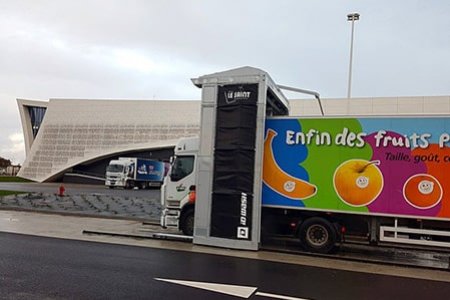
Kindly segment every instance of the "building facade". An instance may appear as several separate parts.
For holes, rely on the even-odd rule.
[[[81,177],[97,177],[101,180],[104,175],[104,167],[98,166],[98,161],[105,161],[100,165],[105,165],[110,159],[120,156],[138,156],[166,160],[179,137],[197,135],[199,130],[200,107],[196,101],[158,101],[92,100],[53,99],[47,102],[33,101],[18,99],[19,108],[25,140],[26,150],[26,159],[18,176],[38,182],[60,180],[64,174],[78,172]]]

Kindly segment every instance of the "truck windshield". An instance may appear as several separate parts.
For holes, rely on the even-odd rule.
[[[124,167],[123,165],[111,164],[113,165],[108,165],[106,169],[107,172],[123,172]]]
[[[174,162],[173,163],[171,172],[170,177],[172,181],[177,181],[183,178],[192,173],[194,164],[194,156],[177,156]]]

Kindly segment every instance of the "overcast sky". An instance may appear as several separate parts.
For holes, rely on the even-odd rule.
[[[352,90],[352,97],[450,95],[450,0],[402,1],[382,0],[362,1],[326,0],[319,1],[295,0],[250,1],[236,0],[210,0],[76,1],[0,0],[0,155],[21,164],[25,157],[22,131],[16,98],[46,100],[50,98],[127,99],[200,99],[200,90],[191,85],[190,78],[246,65],[257,67],[267,71],[277,83],[318,91],[323,98],[346,98],[349,58],[351,25],[346,19],[347,13],[357,11],[362,17],[355,25],[354,60]]]

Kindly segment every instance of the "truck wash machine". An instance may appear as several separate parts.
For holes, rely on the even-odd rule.
[[[196,185],[197,200],[195,208],[194,243],[221,247],[252,250],[257,250],[260,242],[262,169],[264,130],[266,116],[284,116],[289,114],[289,103],[267,72],[249,66],[203,76],[192,80],[196,86],[202,88],[200,140],[197,164],[198,175]]]

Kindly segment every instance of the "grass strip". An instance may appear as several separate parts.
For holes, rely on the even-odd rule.
[[[0,190],[0,197],[4,196],[13,195],[22,194],[26,192],[16,191],[8,191]]]
[[[0,176],[0,182],[31,182],[30,180],[19,177],[13,176]]]

